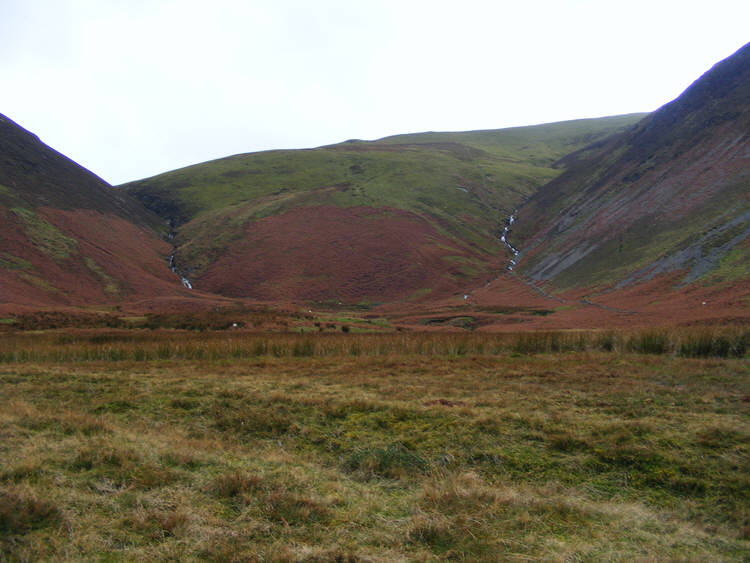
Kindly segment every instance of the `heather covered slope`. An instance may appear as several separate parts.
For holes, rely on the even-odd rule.
[[[747,280],[750,276],[750,43],[729,58],[715,65],[675,100],[642,120],[636,127],[593,144],[561,160],[566,171],[532,196],[519,212],[512,238],[522,251],[521,272],[530,279],[560,288],[623,288],[636,282],[667,278],[673,287],[697,281],[704,285]]]
[[[402,135],[371,142],[354,140],[317,149],[273,151],[235,156],[182,169],[125,185],[125,189],[175,226],[178,264],[198,288],[231,296],[279,300],[294,299],[347,302],[407,300],[456,293],[485,282],[501,267],[504,249],[497,237],[504,220],[520,202],[560,172],[551,165],[566,154],[635,123],[643,114],[491,131]]]
[[[163,221],[126,194],[118,192],[102,180],[44,144],[37,137],[0,114],[0,265],[0,304],[30,306],[100,304],[180,292],[179,279],[170,272],[166,262],[171,248],[156,234],[156,229],[163,229]]]

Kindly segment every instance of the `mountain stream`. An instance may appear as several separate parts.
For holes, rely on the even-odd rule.
[[[177,246],[173,244],[173,250],[169,258],[169,267],[172,272],[179,276],[184,287],[188,289],[193,289],[191,282],[187,278],[178,268],[176,262],[176,258]],[[175,233],[171,231],[168,235],[168,239],[171,241],[174,239]]]
[[[191,282],[179,271],[176,265],[175,256],[176,252],[174,250],[170,256],[169,263],[170,270],[174,273],[178,275],[181,279],[183,286],[189,289],[193,289]]]
[[[519,252],[507,239],[509,232],[511,227],[515,221],[515,214],[518,212],[515,209],[512,214],[507,218],[506,224],[500,237],[501,242],[512,252],[513,256],[508,266],[508,270],[512,271],[513,267],[517,265],[517,259]]]

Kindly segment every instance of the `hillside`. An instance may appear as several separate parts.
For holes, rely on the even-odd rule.
[[[44,144],[35,136],[0,114],[0,291],[0,305],[37,307],[44,306],[109,304],[147,297],[180,293],[181,284],[166,266],[171,247],[157,235],[157,230],[164,230],[163,221],[126,194],[116,191],[104,181]]]
[[[586,288],[593,290],[627,289],[637,282],[663,283],[665,288],[682,288],[696,281],[703,287],[737,283],[750,278],[750,71],[750,43],[700,77],[681,96],[641,120],[636,127],[596,142],[558,162],[566,171],[533,195],[520,209],[513,233],[514,243],[521,248],[521,273],[530,279],[557,289]]]
[[[198,288],[228,296],[280,300],[308,300],[352,303],[409,300],[453,294],[492,278],[504,259],[504,248],[497,238],[508,215],[527,197],[561,172],[553,164],[563,156],[636,122],[643,114],[508,129],[457,133],[426,133],[396,136],[372,142],[355,140],[315,149],[274,151],[233,156],[126,184],[123,188],[174,226],[178,266]]]

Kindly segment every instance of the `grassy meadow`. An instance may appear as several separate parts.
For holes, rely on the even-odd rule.
[[[215,331],[136,330],[8,331],[0,337],[0,560],[408,561],[443,560],[740,560],[750,558],[750,478],[748,471],[750,393],[749,330],[728,328],[611,332],[500,334],[261,334]]]

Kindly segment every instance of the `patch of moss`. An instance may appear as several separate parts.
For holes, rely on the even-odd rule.
[[[35,247],[55,261],[59,263],[69,258],[73,253],[77,251],[77,241],[74,239],[63,234],[58,228],[41,218],[32,210],[18,207],[14,207],[10,211],[23,221],[26,234]]]
[[[718,268],[704,281],[708,285],[724,281],[729,281],[748,276],[750,273],[750,249],[739,247],[735,247],[724,256],[719,263]]]
[[[479,260],[471,259],[461,256],[448,256],[442,259],[453,266],[453,270],[450,276],[456,279],[474,278],[479,275],[484,271],[483,265]]]
[[[407,301],[414,301],[419,299],[431,293],[432,292],[432,288],[424,288],[417,290],[410,295],[407,299]]]
[[[0,268],[8,270],[33,270],[33,264],[25,259],[6,253],[0,255]]]
[[[49,293],[57,293],[58,289],[45,280],[37,276],[30,274],[26,273],[22,273],[18,276],[28,283],[37,288]]]
[[[84,262],[89,270],[104,284],[104,292],[109,295],[116,296],[120,295],[121,290],[117,282],[111,277],[92,259],[88,257],[84,257]]]
[[[8,208],[17,207],[24,207],[26,204],[12,189],[7,186],[0,184],[0,204]]]
[[[711,250],[724,246],[731,242],[734,238],[739,236],[746,232],[748,227],[747,222],[739,222],[736,224],[727,228],[717,228],[702,246],[702,255],[705,256],[709,254]]]

